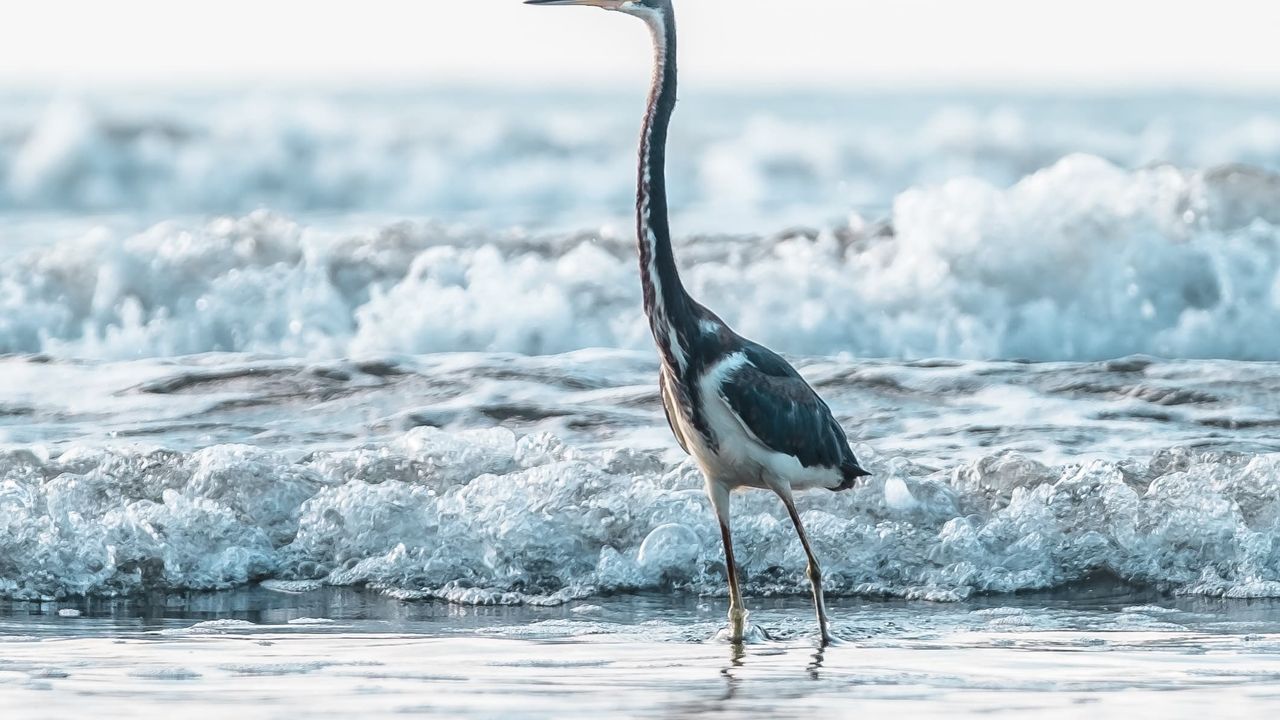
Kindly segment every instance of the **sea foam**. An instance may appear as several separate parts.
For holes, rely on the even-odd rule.
[[[1280,360],[1280,229],[1280,179],[1258,170],[1236,167],[1187,172],[1166,165],[1128,172],[1095,157],[1076,154],[1005,189],[971,178],[910,190],[896,198],[890,224],[879,225],[855,216],[845,225],[766,236],[689,236],[677,242],[686,281],[694,295],[749,337],[795,354],[914,358],[930,357],[1092,360],[1142,353],[1169,357]],[[571,234],[492,233],[405,222],[365,232],[326,230],[263,211],[201,225],[167,222],[135,235],[99,231],[14,255],[0,270],[0,351],[89,359],[159,357],[218,351],[319,358],[454,351],[500,351],[548,355],[587,347],[648,348],[633,247],[627,233],[609,230]]]
[[[650,454],[626,450],[583,451],[546,436],[518,436],[499,428],[455,433],[420,427],[393,440],[346,451],[314,452],[299,460],[244,446],[215,446],[193,453],[116,449],[72,449],[50,460],[22,450],[0,453],[0,596],[24,598],[231,587],[256,580],[374,586],[400,597],[430,597],[471,604],[556,603],[600,593],[653,590],[723,594],[725,579],[720,539],[693,463],[665,464]],[[804,494],[799,505],[832,593],[954,600],[978,593],[1057,587],[1104,573],[1177,592],[1239,597],[1280,597],[1280,454],[1161,452],[1148,462],[1101,461],[1054,467],[1004,452],[933,471],[858,447],[875,477],[851,492]],[[804,594],[804,556],[777,498],[755,491],[734,498],[733,528],[747,588],[754,594]],[[373,464],[413,469],[396,475],[352,471]]]

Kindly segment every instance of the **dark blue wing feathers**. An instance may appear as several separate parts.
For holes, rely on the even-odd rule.
[[[827,405],[798,373],[783,359],[763,346],[749,344],[742,350],[749,361],[724,382],[720,390],[723,397],[752,433],[767,447],[774,451],[795,457],[806,467],[827,467],[840,469],[849,482],[867,474],[859,465],[850,447],[844,430],[835,419]]]

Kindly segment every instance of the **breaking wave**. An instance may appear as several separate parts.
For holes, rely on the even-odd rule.
[[[875,357],[1027,358],[1037,360],[1090,360],[1142,353],[1166,357],[1280,360],[1280,177],[1239,165],[1191,172],[1164,165],[1130,172],[1096,157],[1076,154],[1005,189],[973,178],[909,190],[895,200],[891,223],[880,225],[855,216],[846,225],[767,236],[698,236],[682,239],[678,250],[692,291],[747,336],[799,354]],[[620,230],[534,236],[519,230],[497,235],[407,222],[363,233],[313,227],[261,211],[197,226],[167,221],[134,236],[103,230],[10,256],[0,270],[0,353],[45,353],[56,357],[110,359],[231,351],[314,358],[450,351],[506,351],[540,355],[590,347],[648,348],[631,239]]]
[[[0,452],[0,596],[15,598],[226,588],[257,580],[285,590],[332,585],[369,585],[402,597],[427,597],[474,604],[553,603],[600,593],[655,590],[722,595],[725,571],[718,536],[693,463],[671,466],[644,452],[574,450],[548,434],[518,437],[503,429],[446,432],[419,428],[379,445],[293,457],[247,446],[213,446],[190,454],[163,450],[74,448],[54,458],[29,449]],[[807,493],[799,502],[832,593],[954,600],[978,593],[1057,587],[1101,573],[1178,592],[1236,597],[1280,597],[1280,455],[1200,454],[1176,448],[1143,463],[1098,461],[1055,468],[1006,452],[948,469],[931,470],[860,447],[876,477],[850,493]],[[738,557],[752,594],[804,594],[803,554],[775,497],[756,491],[735,498],[734,524]]]

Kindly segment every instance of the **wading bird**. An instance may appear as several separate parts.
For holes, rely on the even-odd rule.
[[[670,236],[665,178],[665,157],[669,124],[677,99],[677,38],[672,0],[525,0],[530,5],[587,6],[625,13],[643,20],[651,29],[655,50],[654,74],[641,136],[637,202],[637,230],[644,306],[661,358],[660,391],[670,427],[683,449],[695,458],[705,477],[707,491],[722,532],[730,594],[729,624],[731,641],[743,641],[747,618],[738,583],[730,526],[730,493],[740,487],[773,490],[784,502],[808,558],[807,574],[811,583],[822,641],[831,641],[823,594],[821,572],[793,500],[793,491],[817,488],[847,490],[868,473],[859,465],[843,430],[824,401],[784,359],[768,349],[736,334],[716,315],[689,297],[678,274]]]

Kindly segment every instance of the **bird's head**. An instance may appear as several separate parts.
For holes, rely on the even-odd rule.
[[[617,11],[635,15],[643,15],[651,13],[659,13],[670,8],[671,0],[525,0],[525,4],[531,5],[554,6],[575,6],[594,7],[612,11]]]

